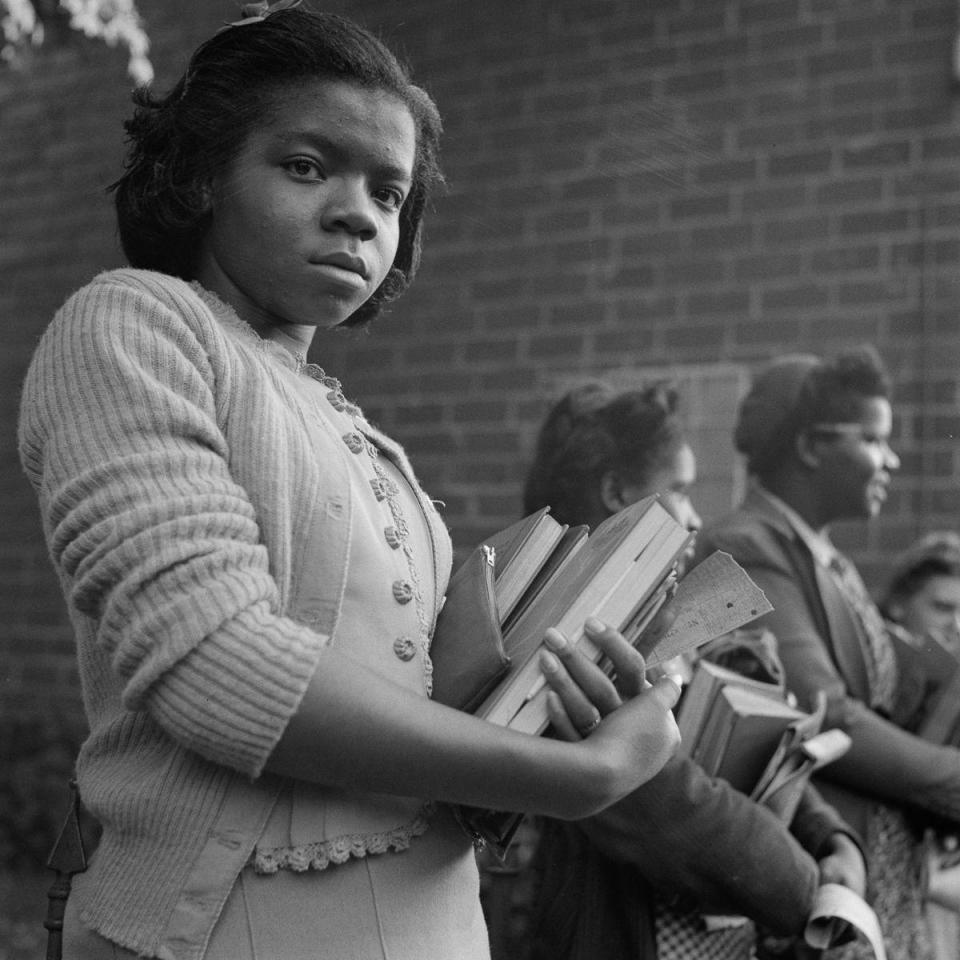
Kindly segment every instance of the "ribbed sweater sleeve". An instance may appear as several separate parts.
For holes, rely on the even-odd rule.
[[[148,712],[173,739],[211,760],[256,777],[298,705],[315,666],[323,638],[278,613],[278,594],[251,502],[228,468],[229,446],[219,425],[225,418],[245,416],[242,404],[226,409],[234,369],[224,334],[199,301],[129,272],[120,280],[102,277],[69,299],[43,337],[25,382],[19,436],[22,464],[38,492],[51,559],[65,582],[71,615],[92,626],[97,647],[109,657],[125,707]]]

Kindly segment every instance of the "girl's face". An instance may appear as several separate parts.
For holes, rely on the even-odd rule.
[[[211,225],[202,245],[197,279],[236,309],[240,316],[265,336],[276,329],[308,343],[314,327],[335,328],[373,295],[392,265],[399,242],[399,212],[411,187],[416,147],[416,129],[408,107],[392,93],[335,81],[312,81],[276,99],[226,170],[214,180],[211,191]]]

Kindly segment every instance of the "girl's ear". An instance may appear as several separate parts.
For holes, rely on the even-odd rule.
[[[214,186],[213,181],[209,179],[202,182],[198,188],[198,192],[203,208],[203,212],[208,215],[213,209]]]
[[[622,479],[617,472],[612,470],[606,472],[600,479],[600,499],[604,507],[611,515],[617,513],[629,505],[625,498]]]
[[[794,446],[796,454],[800,462],[811,469],[815,469],[819,467],[821,461],[814,444],[808,432],[803,431],[796,435],[794,442]]]

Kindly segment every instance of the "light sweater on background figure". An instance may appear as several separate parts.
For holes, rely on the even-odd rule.
[[[265,870],[291,865],[318,869],[351,857],[404,848],[429,826],[430,805],[416,799],[356,794],[263,774],[264,765],[298,705],[324,646],[350,640],[350,655],[425,698],[430,690],[429,635],[451,566],[450,539],[434,506],[420,489],[402,449],[370,426],[332,378],[259,337],[227,307],[195,285],[150,271],[123,269],[102,274],[66,302],[43,337],[25,382],[19,441],[22,464],[39,495],[45,535],[63,585],[78,643],[80,674],[91,731],[76,768],[83,801],[104,827],[91,870],[75,879],[85,922],[119,944],[152,956],[199,956],[234,880],[253,855]],[[254,849],[279,797],[311,811],[305,844],[289,849]],[[433,570],[417,569],[396,504],[398,482],[407,484],[424,517]],[[373,583],[382,602],[350,602],[350,577]],[[369,478],[360,486],[354,474],[361,466]]]

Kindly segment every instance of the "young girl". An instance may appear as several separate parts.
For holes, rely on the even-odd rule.
[[[488,956],[471,843],[441,800],[575,817],[596,811],[656,773],[676,746],[672,683],[646,684],[636,657],[618,634],[599,629],[598,640],[632,680],[630,701],[619,709],[600,671],[545,655],[556,718],[585,729],[597,712],[605,717],[587,738],[569,742],[518,735],[431,702],[430,636],[449,576],[450,541],[433,504],[421,490],[401,449],[370,425],[331,375],[304,359],[315,329],[368,322],[411,282],[419,259],[421,218],[430,188],[439,178],[437,109],[380,42],[351,22],[283,2],[257,5],[200,47],[168,97],[137,93],[126,171],[115,187],[120,234],[132,268],[102,274],[68,300],[46,331],[25,382],[19,435],[21,460],[38,493],[44,529],[74,623],[90,734],[77,764],[81,795],[104,829],[89,870],[76,880],[66,915],[63,954],[71,959],[144,956],[168,960],[326,957],[467,960]]]

